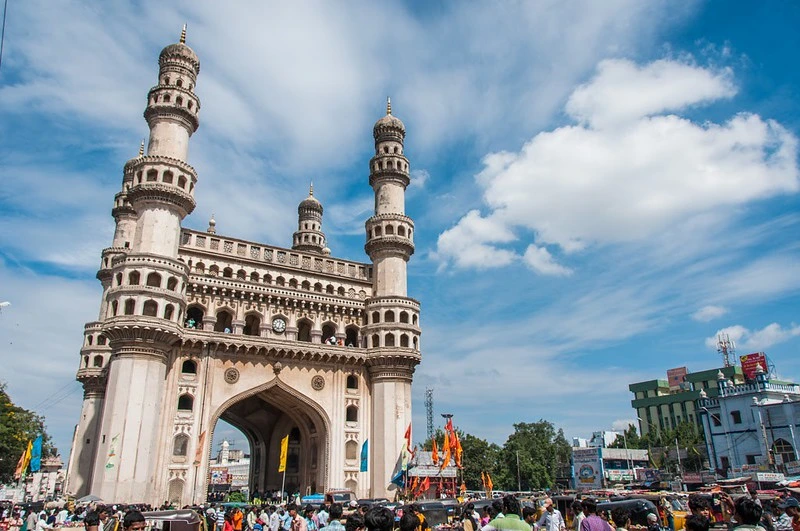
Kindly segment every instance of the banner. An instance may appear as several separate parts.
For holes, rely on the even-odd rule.
[[[360,472],[368,472],[368,439],[364,441],[362,446],[360,460]]]
[[[601,448],[572,448],[573,479],[574,485],[576,490],[589,490],[602,488],[603,484],[603,475],[601,453]]]
[[[196,449],[194,461],[193,465],[200,465],[202,457],[204,448],[204,442],[206,434],[206,431],[203,431],[200,435],[198,441]]]
[[[755,379],[757,369],[760,365],[761,370],[767,371],[767,360],[764,353],[752,353],[750,354],[740,356],[741,367],[744,375],[747,380],[751,380]]]
[[[21,456],[14,474],[14,479],[17,480],[24,475],[29,463],[31,458],[32,448],[32,441],[29,441],[26,447]]]
[[[281,440],[280,455],[280,459],[279,463],[278,472],[281,473],[285,472],[286,468],[287,459],[288,453],[288,448],[289,434]]]
[[[42,435],[39,435],[34,441],[32,446],[31,457],[30,462],[31,472],[37,472],[41,469],[42,447]]]

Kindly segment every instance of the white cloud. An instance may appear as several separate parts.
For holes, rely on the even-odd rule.
[[[525,252],[523,258],[525,262],[530,268],[538,273],[545,275],[560,276],[567,276],[572,274],[572,270],[557,263],[549,252],[545,247],[540,247],[530,244]]]
[[[728,312],[727,308],[715,305],[707,305],[694,312],[691,316],[692,319],[699,322],[708,322],[718,318],[724,315]]]
[[[598,65],[597,74],[590,82],[577,88],[570,97],[566,105],[566,110],[573,118],[594,128],[605,128],[620,124],[634,122],[644,117],[682,110],[691,105],[732,97],[736,92],[730,69],[716,72],[672,60],[662,59],[640,67],[629,60],[604,60]]]
[[[772,323],[759,330],[751,330],[741,325],[735,325],[718,330],[714,336],[706,338],[705,343],[708,348],[716,349],[717,337],[722,334],[727,334],[730,339],[734,341],[738,350],[743,351],[762,351],[774,345],[788,341],[796,337],[800,336],[800,325],[792,323],[785,328],[777,323]]]
[[[781,194],[796,193],[800,188],[800,173],[797,162],[798,139],[779,123],[742,112],[722,124],[693,122],[676,114],[653,114],[727,96],[732,89],[726,77],[693,65],[664,60],[639,68],[626,61],[604,61],[596,78],[573,93],[572,107],[592,125],[570,125],[537,134],[517,153],[501,152],[488,154],[476,181],[484,190],[483,199],[491,210],[486,216],[497,232],[518,232],[520,227],[532,231],[540,247],[544,244],[556,245],[569,254],[592,244],[645,242],[663,232],[711,215],[727,220],[734,215],[732,207]],[[631,108],[608,102],[616,88],[626,97],[629,87],[645,92],[654,83],[661,87],[648,97],[641,97]],[[471,254],[470,246],[444,245],[440,237],[438,258],[464,266],[475,261],[461,258],[461,254]],[[479,224],[473,211],[441,236],[457,233],[461,224]],[[685,88],[698,83],[704,86],[696,96]]]
[[[638,426],[638,423],[636,419],[618,419],[612,422],[611,427],[614,431],[618,431],[623,432],[628,429],[630,425]]]
[[[489,244],[500,243],[506,243],[514,240],[515,236],[505,224],[494,218],[483,218],[476,209],[467,213],[456,226],[443,232],[438,239],[437,256],[452,257],[456,266],[483,269],[507,265],[518,258],[514,252],[498,248]]]

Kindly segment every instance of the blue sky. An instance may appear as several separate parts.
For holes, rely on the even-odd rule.
[[[502,443],[516,422],[549,419],[576,437],[632,419],[627,383],[664,376],[668,368],[685,365],[695,371],[718,366],[712,338],[725,328],[743,352],[766,351],[782,377],[799,380],[800,203],[798,70],[800,8],[796,3],[585,1],[559,2],[234,2],[112,2],[34,0],[10,3],[0,89],[0,299],[13,302],[0,316],[1,374],[15,400],[46,415],[48,427],[65,457],[79,413],[82,389],[75,379],[84,322],[96,319],[101,288],[94,278],[101,252],[114,234],[110,211],[125,160],[134,156],[148,129],[142,117],[147,91],[156,81],[158,52],[189,23],[188,43],[200,56],[201,127],[191,141],[189,162],[198,169],[197,208],[184,225],[203,230],[212,211],[220,233],[287,247],[310,179],[326,209],[323,226],[335,255],[364,261],[362,228],[374,201],[367,180],[373,122],[382,115],[387,94],[407,128],[406,151],[414,171],[406,205],[417,226],[417,251],[409,266],[409,291],[423,303],[423,362],[415,375],[415,433],[424,433],[424,387],[434,386],[436,412],[451,412],[462,429]]]

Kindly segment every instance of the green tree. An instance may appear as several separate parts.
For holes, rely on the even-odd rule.
[[[44,417],[15,405],[6,391],[6,386],[5,382],[0,382],[0,483],[7,483],[13,481],[13,477],[18,461],[29,441],[35,439],[40,433],[43,437],[43,455],[49,455],[53,452],[49,435],[45,432]]]
[[[506,490],[516,490],[518,485],[524,491],[554,487],[559,470],[568,460],[568,444],[561,429],[557,432],[553,424],[545,420],[541,419],[534,423],[514,423],[514,432],[510,435],[502,449],[500,458],[502,466],[501,472],[498,476],[499,482]]]

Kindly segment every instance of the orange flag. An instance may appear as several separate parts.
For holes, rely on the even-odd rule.
[[[481,479],[484,492],[486,489],[486,475],[484,471],[481,471]]]
[[[432,451],[431,456],[432,462],[435,466],[439,464],[439,458],[436,439],[434,437],[432,440]]]
[[[430,477],[426,477],[421,483],[419,489],[419,494],[421,494],[425,493],[429,490],[430,486]]]
[[[443,450],[444,454],[442,459],[442,463],[440,469],[441,470],[445,468],[450,464],[451,454],[451,448],[449,434],[445,433],[443,444]]]
[[[462,456],[463,450],[461,445],[460,440],[455,430],[452,435],[455,440],[454,450],[455,454],[455,461],[458,468],[462,468]]]
[[[488,472],[486,474],[486,490],[491,493],[493,490],[493,483],[490,476]]]

